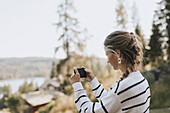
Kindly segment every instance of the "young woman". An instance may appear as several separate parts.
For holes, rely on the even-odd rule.
[[[93,73],[87,69],[85,69],[87,76],[88,77],[84,79],[87,81],[91,84],[94,93],[99,102],[91,102],[87,96],[86,95],[86,91],[84,90],[82,85],[80,81],[80,76],[76,68],[74,67],[76,74],[72,74],[70,81],[75,92],[75,103],[79,112],[84,113],[149,113],[150,99],[151,98],[149,85],[147,81],[142,75],[139,70],[143,59],[143,54],[142,45],[137,35],[124,31],[116,31],[107,36],[104,42],[105,51],[108,58],[108,63],[110,63],[112,67],[116,70],[120,69],[121,70],[123,74],[119,80],[107,91],[103,88],[103,87],[98,81],[96,77],[94,77]]]

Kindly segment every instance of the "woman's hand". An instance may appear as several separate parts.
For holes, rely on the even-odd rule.
[[[74,69],[76,73],[76,74],[73,73],[70,79],[70,83],[73,84],[77,82],[80,82],[80,76],[76,67],[74,67]]]
[[[82,78],[82,79],[87,81],[90,82],[92,82],[90,81],[94,79],[94,76],[92,72],[86,68],[84,69],[87,75],[87,77],[86,78]],[[83,65],[82,68],[84,68]]]

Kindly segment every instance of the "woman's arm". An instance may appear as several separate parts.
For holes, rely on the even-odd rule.
[[[97,99],[100,100],[105,96],[106,96],[108,92],[104,89],[102,84],[99,83],[99,82],[92,72],[86,68],[85,70],[87,75],[87,77],[86,78],[82,78],[85,80],[89,82],[92,87],[93,92]]]
[[[107,95],[100,97],[99,102],[91,102],[87,96],[86,93],[86,91],[84,90],[82,85],[81,82],[77,82],[73,84],[72,85],[73,89],[74,87],[75,95],[75,103],[80,113],[107,113],[111,112],[114,113],[114,112],[116,113],[120,106],[120,103],[117,96],[114,92],[115,91],[109,91],[107,94]]]
[[[106,96],[108,92],[104,89],[102,84],[100,84],[96,77],[90,82],[89,82],[92,87],[92,90],[94,94],[99,101],[104,97]]]
[[[107,94],[107,95],[100,97],[99,102],[91,102],[88,97],[87,98],[86,92],[83,87],[80,81],[80,76],[77,69],[75,68],[74,68],[76,72],[76,74],[72,74],[71,78],[70,79],[70,84],[71,82],[73,89],[74,87],[75,95],[75,103],[79,112],[88,113],[106,113],[110,112],[114,113],[115,112],[119,109],[120,105],[119,98],[118,100],[117,94],[114,93],[114,91],[109,91]],[[98,85],[97,82],[95,82],[97,79],[93,77],[93,79],[89,80],[94,86]],[[94,82],[92,81],[94,78]],[[90,78],[85,78],[88,79]]]

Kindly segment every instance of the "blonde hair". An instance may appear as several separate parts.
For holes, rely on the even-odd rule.
[[[118,54],[114,51],[117,49],[119,49],[122,57],[121,59],[123,59],[125,61],[126,65],[126,70],[123,74],[120,80],[122,80],[128,76],[130,72],[137,71],[141,67],[143,59],[143,46],[141,42],[141,40],[138,35],[124,31],[116,31],[107,36],[104,42],[105,50],[111,52],[116,55]]]

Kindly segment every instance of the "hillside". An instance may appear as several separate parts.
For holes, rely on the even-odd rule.
[[[27,57],[23,58],[0,58],[0,80],[9,79],[25,78],[30,77],[49,77],[51,70],[53,58],[37,57]],[[100,59],[100,62],[104,68],[106,65],[106,59]],[[60,60],[55,59],[55,62],[57,62]],[[96,63],[98,62],[97,60]]]
[[[49,76],[51,69],[53,59],[51,58],[35,57],[26,57],[24,58],[0,58],[0,80],[7,79],[13,79],[22,78],[33,77],[42,76],[40,77],[45,76]]]

